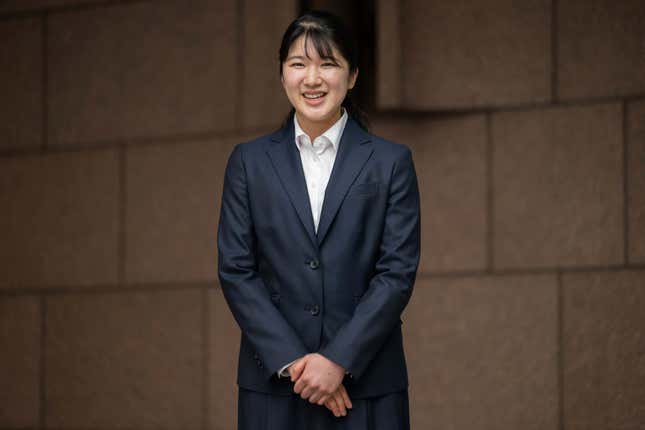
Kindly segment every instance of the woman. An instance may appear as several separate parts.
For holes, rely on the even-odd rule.
[[[279,52],[281,83],[293,108],[280,131],[236,146],[227,163],[218,236],[220,284],[229,306],[242,331],[238,368],[238,429],[409,429],[407,373],[403,349],[400,315],[410,299],[419,259],[420,226],[419,196],[416,175],[409,148],[368,134],[363,115],[353,107],[348,93],[356,83],[358,75],[356,44],[338,18],[326,12],[310,12],[293,21],[285,32]]]

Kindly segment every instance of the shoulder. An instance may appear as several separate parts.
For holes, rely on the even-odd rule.
[[[232,154],[240,157],[244,159],[253,157],[257,155],[262,154],[266,151],[269,146],[275,143],[275,141],[281,137],[282,131],[278,130],[273,132],[258,136],[251,139],[242,141],[236,144],[233,148]]]
[[[373,147],[379,156],[387,157],[389,159],[396,161],[403,159],[411,158],[411,149],[405,144],[392,141],[371,133],[368,133]]]

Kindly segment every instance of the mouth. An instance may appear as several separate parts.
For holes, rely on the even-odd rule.
[[[317,105],[322,103],[327,93],[325,92],[320,91],[318,92],[310,92],[302,93],[302,95],[306,102],[311,105]]]

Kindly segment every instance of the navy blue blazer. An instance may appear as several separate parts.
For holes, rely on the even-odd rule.
[[[288,378],[277,378],[276,373],[280,367],[310,352],[317,352],[344,367],[350,374],[343,381],[351,398],[365,398],[406,389],[408,382],[402,339],[400,315],[411,297],[420,255],[420,209],[417,179],[410,150],[404,145],[391,142],[370,134],[349,117],[346,124],[326,190],[317,235],[315,231],[300,155],[294,141],[293,120],[277,132],[234,146],[226,167],[218,232],[218,274],[224,296],[242,332],[239,355],[237,381],[242,388],[278,395],[292,394],[293,385]]]

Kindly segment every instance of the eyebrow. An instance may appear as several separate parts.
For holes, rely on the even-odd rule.
[[[304,56],[294,55],[295,56],[291,56],[286,59],[285,62],[296,59],[301,60],[305,60],[305,58]],[[331,56],[327,57],[322,57],[320,58],[324,60],[333,61],[334,63],[338,63],[337,59],[335,57]]]

